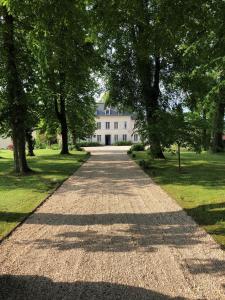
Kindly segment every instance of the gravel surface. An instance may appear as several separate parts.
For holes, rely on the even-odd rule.
[[[132,161],[128,157],[124,147],[101,147],[90,149],[93,156],[71,177],[21,226],[7,239],[0,246],[0,299],[44,299],[110,300],[125,299],[129,300],[162,299],[205,299],[220,300],[225,299],[225,254],[211,238],[158,186]]]

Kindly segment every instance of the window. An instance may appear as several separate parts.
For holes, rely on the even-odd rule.
[[[97,122],[97,129],[101,129],[101,122]]]
[[[114,129],[118,129],[118,122],[114,122]]]
[[[115,143],[118,142],[118,135],[114,135],[114,141]]]
[[[105,112],[106,115],[110,115],[110,109],[106,109]]]
[[[134,134],[134,141],[137,142],[138,140],[138,134]]]
[[[125,134],[123,134],[123,141],[127,141],[127,135]]]
[[[97,135],[97,142],[100,143],[101,141],[101,135]]]
[[[110,122],[106,122],[106,129],[110,129]]]
[[[124,129],[127,129],[127,121],[125,121],[124,124]]]

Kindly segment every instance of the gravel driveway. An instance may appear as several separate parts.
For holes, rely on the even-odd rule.
[[[110,300],[125,299],[129,300],[162,299],[205,299],[220,300],[225,299],[225,254],[216,244],[211,237],[198,227],[191,218],[186,215],[179,206],[132,161],[128,158],[124,147],[100,147],[91,149],[92,157],[71,177],[21,226],[7,239],[0,246],[0,299],[41,299]]]

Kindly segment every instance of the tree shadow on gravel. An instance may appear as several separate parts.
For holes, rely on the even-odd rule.
[[[193,274],[213,274],[225,277],[225,261],[222,261],[218,259],[206,259],[202,260],[198,259],[198,260],[193,259],[189,259],[188,261],[187,259],[185,264],[188,268],[190,273]]]
[[[42,239],[38,238],[28,239],[16,242],[19,244],[32,244],[36,247],[41,249],[48,248],[55,248],[63,251],[73,249],[83,249],[89,252],[96,252],[101,251],[110,252],[122,252],[135,251],[150,252],[157,251],[158,247],[166,245],[175,248],[181,248],[202,243],[201,237],[205,234],[199,230],[194,222],[182,211],[167,212],[146,214],[119,213],[80,215],[42,213],[38,212],[31,216],[26,221],[27,224],[31,224],[57,226],[62,226],[61,230],[56,235],[54,229],[51,235]],[[4,216],[0,214],[0,219]]]
[[[173,297],[154,291],[142,288],[125,285],[115,284],[108,282],[77,282],[73,283],[63,282],[54,282],[49,278],[41,276],[28,276],[4,275],[0,277],[0,300],[7,300],[11,299],[16,300],[53,300],[66,299],[75,300],[148,300],[152,299],[156,300],[171,299],[183,300],[188,299],[181,297]]]

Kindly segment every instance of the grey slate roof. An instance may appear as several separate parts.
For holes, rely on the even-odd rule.
[[[105,104],[103,103],[97,103],[96,115],[99,116],[107,115],[108,116],[131,116],[131,113],[125,112],[121,112],[116,109],[117,108],[109,107],[105,107]]]

